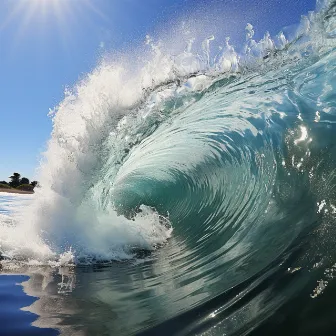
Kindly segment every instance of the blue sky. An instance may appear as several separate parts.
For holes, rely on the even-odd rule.
[[[144,43],[146,34],[162,34],[183,20],[190,19],[195,25],[202,24],[203,33],[227,36],[231,36],[233,44],[241,44],[244,37],[244,29],[247,22],[253,23],[259,39],[267,30],[275,35],[282,27],[298,23],[301,15],[315,8],[315,0],[152,0],[0,0],[0,149],[1,153],[0,166],[0,180],[5,179],[15,170],[28,177],[34,177],[40,154],[44,149],[52,129],[51,119],[47,116],[49,109],[57,105],[62,99],[65,87],[74,85],[76,81],[94,68],[102,55],[128,50],[132,46],[138,46]]]

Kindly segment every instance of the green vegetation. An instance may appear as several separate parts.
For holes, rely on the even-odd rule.
[[[10,187],[9,185],[4,183],[0,183],[0,188],[7,189],[11,189],[11,185]],[[1,182],[3,182],[2,180]]]
[[[27,191],[32,191],[34,190],[34,186],[33,186],[30,184],[23,184],[19,186],[15,189]]]
[[[31,183],[29,179],[25,177],[20,177],[22,176],[18,173],[14,172],[12,176],[9,177],[10,181],[9,182],[5,181],[0,181],[0,189],[14,189],[24,191],[29,191],[33,192],[34,188],[38,185],[38,181],[32,181]]]

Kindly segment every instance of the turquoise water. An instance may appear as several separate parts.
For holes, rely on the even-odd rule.
[[[336,208],[336,99],[335,1],[329,1],[299,23],[296,28],[272,38],[267,33],[261,41],[253,40],[253,26],[246,25],[246,43],[239,53],[225,40],[219,53],[212,50],[213,36],[203,42],[200,52],[189,40],[186,50],[173,57],[148,37],[151,55],[144,64],[127,72],[129,65],[121,63],[103,63],[71,91],[53,113],[54,128],[40,170],[41,187],[31,196],[11,196],[0,194],[0,242],[3,272],[27,275],[30,279],[23,284],[24,293],[20,305],[38,317],[32,325],[39,328],[53,328],[64,334],[92,335],[131,334],[158,335],[265,335],[301,335],[332,334],[335,329],[333,298],[336,255],[334,251]],[[40,298],[28,305],[23,299],[28,297]]]

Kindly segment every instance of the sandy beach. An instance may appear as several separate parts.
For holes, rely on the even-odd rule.
[[[21,194],[34,194],[34,192],[32,191],[28,191],[15,189],[11,188],[11,189],[4,188],[0,188],[0,192],[10,193]]]

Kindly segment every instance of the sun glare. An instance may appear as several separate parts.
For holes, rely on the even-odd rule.
[[[90,21],[89,13],[92,12],[106,20],[105,15],[95,8],[94,3],[90,0],[73,1],[71,0],[17,0],[13,1],[9,1],[9,14],[6,19],[0,23],[0,32],[7,28],[6,27],[14,22],[18,22],[14,43],[19,43],[22,38],[24,38],[26,29],[35,22],[39,22],[44,26],[40,29],[47,29],[48,25],[52,24],[56,26],[62,39],[67,40],[71,35],[71,29],[69,29],[69,24],[78,22],[79,18],[83,21]]]

